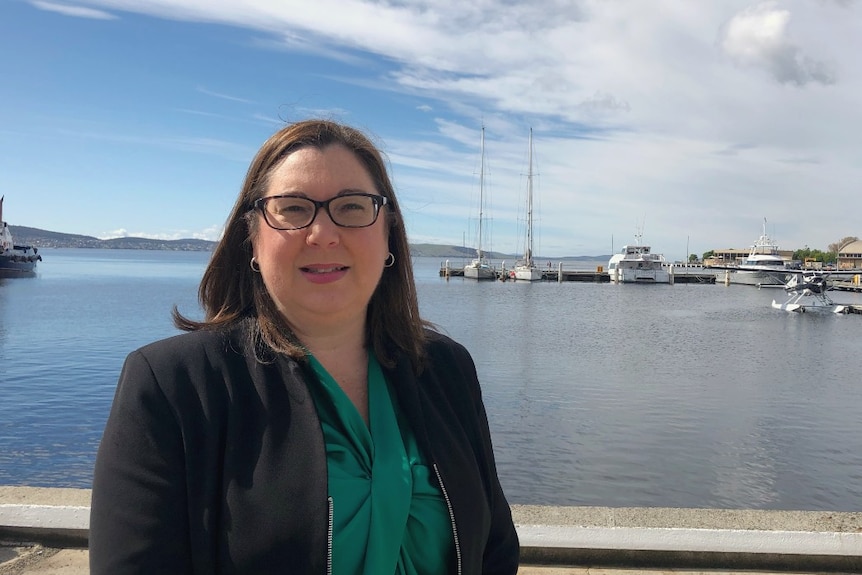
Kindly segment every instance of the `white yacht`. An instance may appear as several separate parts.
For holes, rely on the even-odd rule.
[[[526,241],[524,256],[522,260],[518,261],[514,268],[513,275],[514,279],[519,280],[534,281],[543,279],[542,272],[536,265],[532,255],[533,245],[533,184],[532,161],[533,144],[532,137],[532,129],[530,129],[529,146],[529,158],[527,204]]]
[[[792,275],[784,272],[788,264],[780,255],[777,244],[767,235],[766,226],[766,219],[764,218],[762,234],[751,248],[750,253],[737,268],[726,270],[730,283],[749,285],[784,287]]]
[[[496,279],[496,273],[482,250],[484,210],[484,126],[482,126],[481,135],[480,167],[479,186],[480,191],[479,206],[478,236],[476,252],[477,257],[464,267],[464,277],[468,278],[481,280],[486,279]]]
[[[668,265],[663,255],[652,253],[650,246],[641,244],[641,236],[637,236],[638,244],[623,246],[622,250],[610,258],[608,266],[608,271],[611,281],[617,283],[670,283],[671,278]]]

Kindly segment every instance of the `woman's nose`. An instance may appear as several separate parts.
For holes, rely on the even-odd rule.
[[[306,242],[311,245],[330,245],[337,244],[340,236],[338,227],[331,218],[327,209],[319,209],[314,219],[307,229]]]

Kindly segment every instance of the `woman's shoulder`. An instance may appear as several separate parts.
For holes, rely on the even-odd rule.
[[[476,379],[476,370],[473,358],[465,346],[445,334],[438,331],[430,329],[426,330],[425,361],[426,370],[434,372],[460,373],[469,379]]]
[[[229,388],[239,388],[248,385],[255,377],[262,378],[255,356],[245,352],[247,345],[244,340],[242,330],[231,329],[226,331],[200,330],[181,334],[152,342],[131,352],[126,358],[120,377],[120,387],[136,390],[135,393],[152,393],[157,390],[175,402],[181,402],[181,398],[207,397],[214,399],[222,398]]]
[[[192,348],[221,346],[231,339],[229,332],[212,330],[199,330],[195,331],[183,333],[150,342],[135,350],[146,355],[157,354],[162,354],[180,351],[184,351]]]
[[[425,332],[426,336],[426,351],[430,357],[438,356],[442,354],[447,355],[453,354],[462,358],[469,358],[470,354],[464,345],[453,339],[449,336],[437,330],[426,328]]]
[[[245,342],[244,331],[241,327],[225,330],[200,330],[179,334],[149,343],[132,352],[130,356],[137,356],[146,358],[148,362],[157,362],[184,363],[193,362],[198,358],[227,358],[233,355],[240,356],[244,355]]]

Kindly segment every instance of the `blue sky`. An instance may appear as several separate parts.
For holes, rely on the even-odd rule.
[[[217,239],[256,148],[284,122],[309,117],[335,118],[369,131],[389,158],[393,179],[405,210],[410,241],[474,245],[477,215],[480,127],[486,128],[486,180],[491,250],[516,253],[523,249],[529,128],[535,132],[536,253],[546,256],[607,254],[634,240],[640,228],[644,242],[673,259],[715,248],[745,248],[755,241],[763,225],[783,249],[820,248],[847,235],[861,236],[862,127],[862,0],[714,1],[443,0],[391,1],[349,0],[2,0],[0,12],[0,192],[6,196],[4,218],[12,224],[101,237],[134,236]]]

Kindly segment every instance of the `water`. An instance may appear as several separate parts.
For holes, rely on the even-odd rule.
[[[784,292],[743,286],[703,285],[648,286],[578,283],[481,282],[438,278],[439,260],[419,258],[415,266],[422,313],[471,350],[481,379],[503,486],[512,503],[558,505],[660,506],[857,511],[862,507],[862,390],[856,370],[862,317],[787,313],[771,309],[769,303]],[[176,333],[170,322],[171,306],[199,318],[195,292],[209,253],[70,250],[45,250],[38,278],[0,281],[0,484],[90,487],[92,464],[122,362],[127,352],[147,342]],[[836,293],[835,300],[862,304],[857,294]]]

